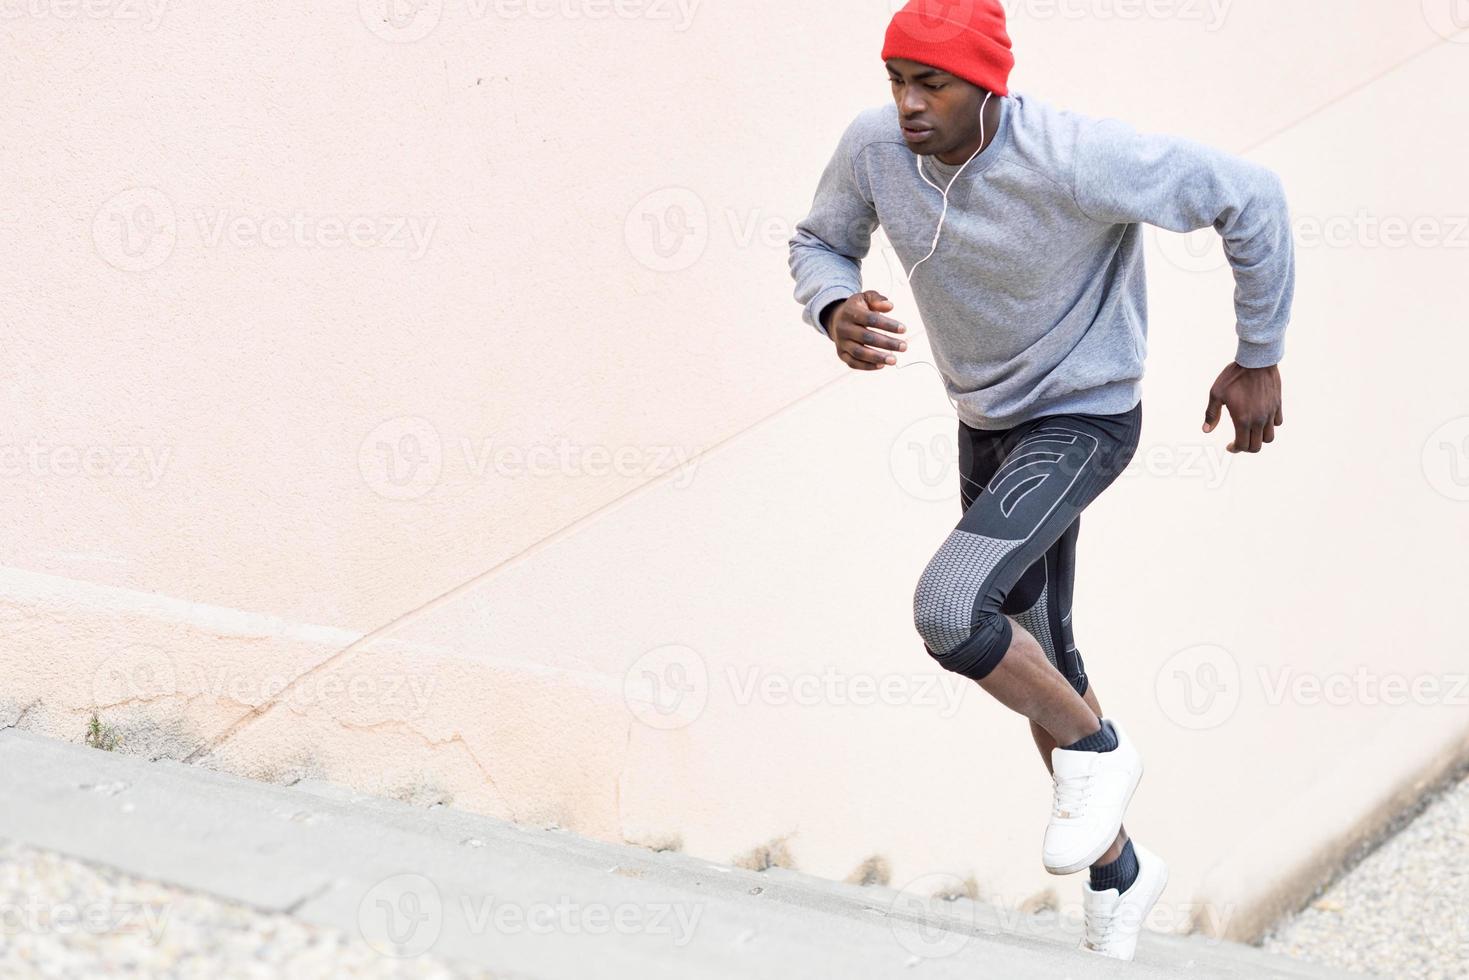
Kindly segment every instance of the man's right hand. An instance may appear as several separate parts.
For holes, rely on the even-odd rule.
[[[875,371],[897,363],[896,358],[886,351],[906,352],[906,341],[890,334],[903,334],[907,328],[898,321],[883,315],[895,308],[889,300],[876,291],[869,290],[854,295],[835,307],[827,318],[827,333],[834,343],[839,358],[854,370]]]

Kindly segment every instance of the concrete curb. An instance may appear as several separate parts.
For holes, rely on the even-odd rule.
[[[1075,927],[1052,916],[1014,914],[965,899],[938,901],[925,894],[843,884],[775,868],[765,873],[721,866],[687,856],[589,840],[564,831],[532,829],[443,807],[421,808],[312,781],[284,788],[171,761],[153,762],[9,730],[0,733],[0,774],[7,803],[0,815],[0,835],[167,883],[350,931],[385,956],[435,955],[531,978],[581,977],[594,962],[599,975],[655,978],[777,976],[886,977],[910,968],[932,977],[1077,977],[1324,978],[1344,975],[1232,943],[1148,933],[1132,965],[1078,953]]]

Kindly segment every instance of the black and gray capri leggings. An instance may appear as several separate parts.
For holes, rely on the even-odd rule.
[[[945,668],[979,681],[1002,660],[1013,639],[1008,614],[1036,638],[1051,662],[1083,696],[1089,687],[1081,657],[1074,644],[1071,619],[1076,549],[1081,512],[1124,470],[1137,450],[1143,405],[1139,402],[1130,412],[1114,415],[1069,414],[1044,416],[1005,430],[980,430],[959,422],[962,519],[927,564],[914,593],[914,619],[927,651]]]

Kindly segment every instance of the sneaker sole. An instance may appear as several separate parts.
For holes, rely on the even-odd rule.
[[[1113,828],[1100,847],[1083,859],[1064,866],[1055,866],[1045,865],[1046,870],[1053,875],[1069,875],[1089,867],[1109,849],[1115,841],[1121,827],[1127,809],[1140,781],[1144,766],[1140,763],[1136,775],[1126,796],[1118,822]]]

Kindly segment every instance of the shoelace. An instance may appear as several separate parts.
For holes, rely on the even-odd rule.
[[[1081,817],[1085,811],[1084,805],[1094,774],[1089,772],[1083,776],[1067,778],[1063,778],[1053,774],[1054,797],[1053,802],[1053,816],[1060,817],[1065,816],[1072,818]]]
[[[1086,939],[1088,946],[1094,949],[1099,949],[1106,945],[1112,933],[1116,920],[1116,910],[1088,909],[1086,916]]]

